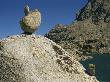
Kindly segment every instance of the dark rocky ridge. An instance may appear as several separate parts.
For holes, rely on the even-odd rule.
[[[93,53],[91,52],[102,53],[110,53],[110,4],[110,0],[88,0],[88,2],[76,15],[76,20],[72,23],[68,25],[64,26],[60,24],[56,25],[50,32],[45,35],[45,36],[54,41],[60,45],[65,49],[72,54],[75,53],[76,53],[76,58],[80,60],[80,59],[84,59],[84,54]]]
[[[110,0],[89,0],[87,4],[86,3],[85,7],[82,8],[79,12],[78,14],[77,12],[77,15],[76,20],[81,21],[86,19],[91,18],[92,20],[95,24],[99,22],[101,20],[107,23],[110,21],[110,8],[109,3],[110,5]]]

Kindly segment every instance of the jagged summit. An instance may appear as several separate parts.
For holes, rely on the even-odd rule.
[[[77,13],[76,20],[81,21],[82,21],[89,18],[95,23],[101,21],[101,20],[108,23],[110,20],[110,0],[88,0],[88,3]]]

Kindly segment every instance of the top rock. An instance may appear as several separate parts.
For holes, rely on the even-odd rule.
[[[37,10],[30,11],[28,6],[26,5],[24,9],[25,16],[21,19],[20,24],[21,27],[24,32],[24,33],[31,34],[34,32],[35,32],[35,31],[38,27],[39,25],[40,27],[41,21],[41,15],[39,11]]]

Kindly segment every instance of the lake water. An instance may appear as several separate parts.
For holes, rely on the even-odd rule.
[[[94,58],[90,60],[82,61],[81,62],[86,69],[88,70],[88,65],[91,64],[95,64],[96,66],[96,78],[101,82],[110,82],[110,54],[106,54],[102,55],[93,55]]]

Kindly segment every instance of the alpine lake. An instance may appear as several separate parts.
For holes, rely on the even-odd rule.
[[[91,54],[93,57],[93,59],[89,59],[84,61],[79,62],[86,68],[84,69],[89,70],[89,66],[88,68],[89,64],[94,64],[95,66],[95,75],[97,79],[101,82],[110,82],[110,54],[101,54],[93,53]]]

